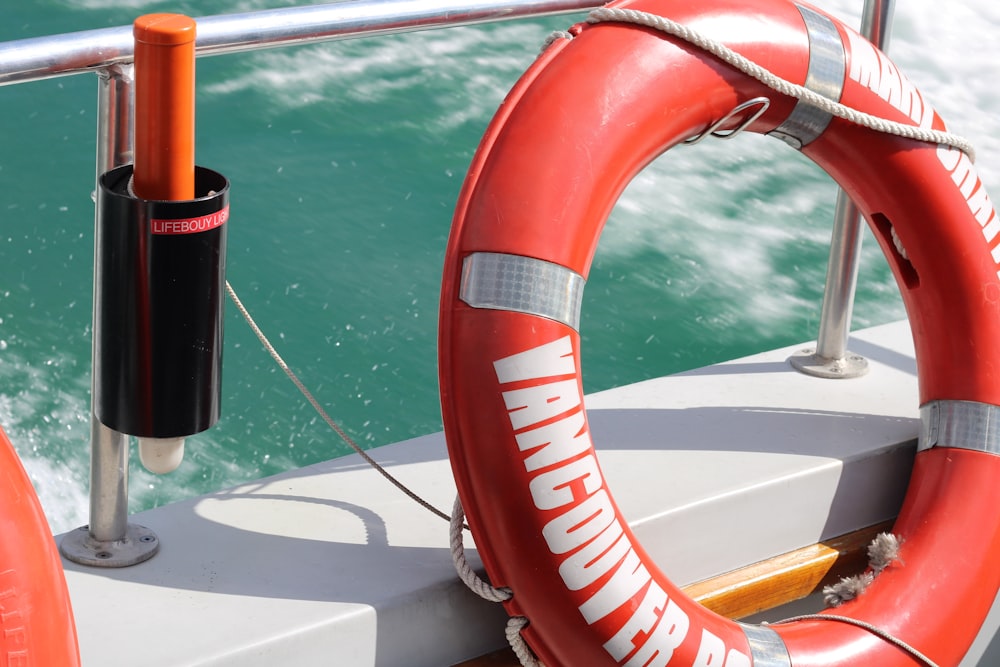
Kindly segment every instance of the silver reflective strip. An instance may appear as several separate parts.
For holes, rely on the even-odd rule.
[[[791,661],[782,638],[772,629],[766,626],[739,624],[743,631],[749,643],[751,655],[751,664],[755,667],[791,667]]]
[[[797,6],[806,25],[810,46],[810,59],[804,87],[834,101],[839,101],[842,94],[846,70],[846,58],[845,49],[837,28],[830,19],[808,8]],[[800,100],[786,120],[769,134],[776,136],[798,150],[823,134],[832,119],[831,115],[805,103]]]
[[[975,450],[1000,455],[1000,406],[978,402],[950,400],[930,401],[920,408],[922,427],[917,451],[922,451],[937,446]]]
[[[464,260],[459,298],[472,307],[512,311],[536,315],[563,323],[578,331],[582,296],[585,280],[581,275],[561,265],[533,258],[507,254],[480,252],[468,255]]]

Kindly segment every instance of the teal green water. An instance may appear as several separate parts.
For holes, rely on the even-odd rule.
[[[444,247],[462,178],[492,113],[551,29],[570,24],[569,16],[199,59],[198,163],[225,173],[233,183],[227,277],[278,349],[328,410],[359,443],[373,447],[441,429],[436,380],[436,312]],[[586,390],[592,391],[815,338],[836,188],[823,174],[791,149],[760,136],[672,151],[633,181],[608,224],[586,290],[582,328]],[[82,76],[0,88],[4,125],[0,148],[0,420],[23,457],[56,531],[85,522],[89,423],[89,380],[96,77]],[[217,428],[189,440],[187,459],[176,473],[156,478],[133,465],[131,509],[139,510],[348,452],[271,361],[233,308],[227,304],[223,416]],[[173,10],[202,15],[295,3],[44,0],[0,7],[0,40],[131,23],[141,13]],[[904,316],[890,273],[870,237],[864,253],[855,327],[880,323]],[[990,142],[999,121],[974,114],[997,99],[985,81],[950,105],[975,124],[957,129]],[[954,72],[902,47],[932,84],[947,92],[955,87]],[[924,19],[906,18],[898,30],[920,38],[929,27]],[[983,157],[979,165],[987,179],[995,159]],[[844,0],[825,4],[836,10],[854,6]]]

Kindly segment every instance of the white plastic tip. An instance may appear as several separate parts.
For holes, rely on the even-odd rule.
[[[163,474],[175,471],[182,461],[184,452],[184,438],[163,438],[141,437],[138,440],[139,457],[142,464],[149,472],[156,474]]]

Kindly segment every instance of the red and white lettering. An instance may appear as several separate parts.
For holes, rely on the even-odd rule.
[[[606,490],[602,489],[547,523],[541,531],[551,552],[556,555],[570,552],[591,541],[615,521],[616,517],[610,497]]]
[[[222,210],[194,218],[184,219],[151,219],[151,234],[156,235],[178,235],[198,233],[215,229],[225,224],[229,216],[229,207],[225,206]]]
[[[848,31],[851,52],[850,61],[851,65],[849,74],[850,78],[870,90],[892,106],[909,117],[914,123],[923,128],[931,128],[935,114],[932,107],[928,105],[917,88],[896,67],[885,55],[880,53],[871,43],[852,31]]]
[[[622,667],[667,667],[671,660],[674,652],[686,638],[689,630],[689,618],[673,600],[667,600],[655,626],[644,639],[636,652],[624,663]],[[637,612],[623,628],[626,635],[637,625],[633,622],[644,610],[649,601],[654,603],[667,596],[654,581]],[[609,641],[604,647],[610,651],[608,647]]]
[[[636,596],[652,579],[646,567],[634,550],[630,549],[621,563],[620,562],[612,575],[604,585],[579,607],[581,612],[588,623],[593,623],[614,611]]]
[[[581,402],[576,380],[565,380],[527,388],[512,390],[502,394],[508,410],[512,426],[516,430],[544,421],[580,406]]]
[[[591,449],[592,441],[586,426],[584,411],[580,410],[558,421],[517,434],[515,439],[520,450],[533,452],[524,461],[525,470],[531,472],[571,458]]]
[[[559,572],[563,581],[570,590],[580,590],[590,585],[609,572],[622,560],[631,547],[628,539],[624,537],[624,531],[620,523],[616,518],[603,532],[565,559],[559,566]]]
[[[610,656],[625,667],[666,667],[690,631],[690,618],[654,579],[640,559],[614,507],[594,453],[587,425],[571,338],[567,336],[493,362],[499,384],[544,381],[530,386],[519,386],[501,393],[518,449],[523,455],[524,470],[534,474],[527,485],[533,505],[540,511],[561,510],[542,527],[541,534],[551,554],[563,557],[557,569],[568,591],[582,591],[603,582],[577,606],[587,624],[607,619],[603,646]],[[727,651],[724,641],[703,630],[696,667],[750,667],[749,658],[735,649]]]
[[[692,667],[751,667],[751,661],[748,656],[734,649],[729,650],[727,655],[724,641],[706,629],[703,629],[699,650]]]
[[[598,491],[603,486],[603,479],[594,456],[589,455],[543,473],[532,479],[528,486],[535,505],[540,510],[555,509],[572,503],[579,497],[586,497]],[[584,491],[580,494],[576,493],[574,488]]]
[[[505,384],[518,381],[576,374],[576,367],[571,341],[568,335],[549,343],[539,346],[494,362],[494,368],[500,383]]]
[[[937,157],[944,169],[950,173],[952,181],[963,195],[970,212],[982,228],[985,241],[990,246],[993,260],[998,266],[997,274],[1000,278],[1000,243],[995,243],[1000,235],[1000,218],[970,157],[956,148],[942,145],[937,148]]]

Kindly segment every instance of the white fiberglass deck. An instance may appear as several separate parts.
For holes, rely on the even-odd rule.
[[[446,522],[414,504],[353,455],[136,515],[132,521],[152,528],[161,538],[161,551],[152,560],[130,568],[104,571],[65,562],[85,667],[231,665],[444,666],[502,647],[504,615],[500,607],[478,600],[457,581],[450,562]],[[795,373],[786,362],[794,347],[596,394],[587,398],[592,428],[609,484],[644,545],[677,583],[688,583],[895,516],[904,491],[918,433],[916,378],[911,338],[904,322],[856,333],[849,347],[869,359],[872,371],[860,380],[822,380]],[[372,454],[405,483],[441,509],[450,510],[455,493],[442,435],[436,434],[376,449]]]

